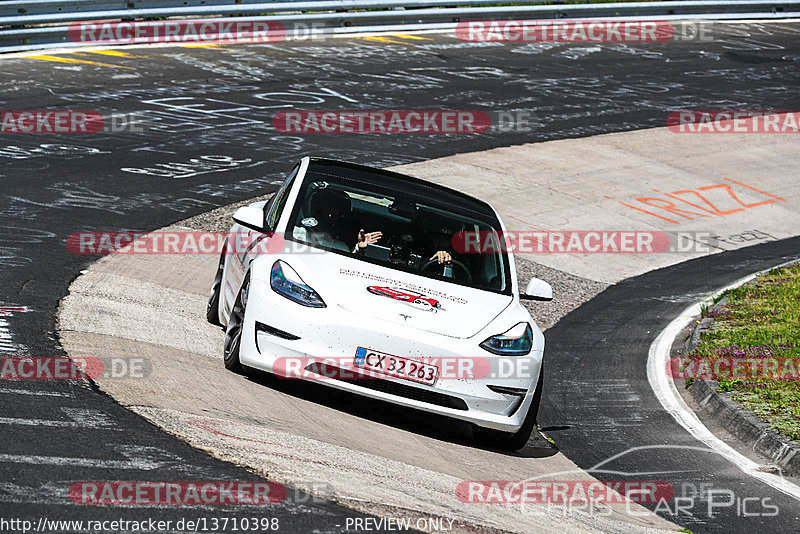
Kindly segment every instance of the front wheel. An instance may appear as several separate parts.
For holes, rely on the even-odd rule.
[[[513,433],[501,431],[474,426],[474,432],[478,440],[486,445],[509,450],[518,450],[522,448],[526,445],[537,422],[538,411],[542,396],[543,376],[543,362],[540,368],[539,376],[532,401],[522,425],[518,431]]]
[[[225,249],[223,245],[223,249],[221,253],[218,266],[212,286],[207,306],[207,320],[210,324],[221,327],[223,327],[219,319],[219,310],[221,291],[225,257]]]
[[[244,322],[250,278],[249,271],[246,275],[232,309],[226,330],[224,346],[224,364],[227,369],[235,373],[244,374],[244,369],[240,361],[240,352],[242,333],[244,329]]]

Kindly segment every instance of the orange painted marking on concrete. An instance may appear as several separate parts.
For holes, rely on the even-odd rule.
[[[657,208],[686,219],[693,220],[698,216],[708,218],[712,216],[726,216],[756,207],[773,203],[777,200],[785,202],[785,199],[741,182],[728,178],[723,179],[769,197],[769,200],[747,203],[740,198],[731,186],[725,183],[699,187],[695,189],[679,190],[663,194],[668,197],[685,203],[705,213],[700,213],[685,209],[678,208],[674,202],[658,197],[637,197],[635,200],[650,207]],[[724,190],[740,207],[722,211],[701,192],[711,191],[717,189]],[[623,202],[619,203],[632,209],[645,213],[674,224],[679,224],[679,221],[665,217],[651,211]],[[708,208],[690,201],[680,196],[690,194],[697,196]],[[656,192],[661,192],[656,189],[651,189]]]

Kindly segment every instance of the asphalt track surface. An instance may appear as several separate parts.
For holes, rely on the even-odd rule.
[[[655,480],[668,482],[685,506],[684,512],[675,508],[675,497],[669,507],[644,505],[694,532],[796,532],[800,523],[800,502],[751,477],[744,476],[736,466],[696,440],[662,409],[649,383],[646,370],[649,347],[662,330],[687,307],[701,300],[709,292],[729,285],[742,277],[800,257],[800,238],[792,238],[703,257],[627,279],[610,287],[568,315],[547,331],[547,381],[544,392],[540,423],[555,440],[562,453],[600,480]],[[731,506],[722,505],[731,495],[735,496]],[[741,508],[742,499],[749,499],[747,507]],[[710,488],[714,491],[710,501],[707,492]]]
[[[800,25],[727,27],[718,40],[639,45],[467,45],[447,36],[384,41],[353,39],[212,48],[126,48],[121,55],[83,53],[0,60],[0,105],[3,110],[61,109],[138,114],[145,132],[80,135],[33,134],[0,136],[0,301],[3,306],[27,306],[27,310],[2,317],[5,355],[64,356],[55,333],[55,311],[69,284],[94,258],[69,254],[64,239],[74,231],[154,229],[214,207],[275,189],[274,183],[301,155],[314,154],[383,166],[508,145],[665,125],[666,114],[675,109],[799,109]],[[95,389],[70,382],[4,382],[0,390],[3,437],[0,447],[0,513],[7,518],[101,519],[242,516],[245,509],[220,508],[86,507],[70,504],[66,489],[77,480],[256,480],[250,472],[214,459],[161,432]],[[659,413],[640,380],[645,363],[625,360],[626,349],[642,348],[688,299],[797,250],[797,241],[787,241],[698,260],[619,284],[548,332],[548,378],[543,418],[548,426],[570,428],[552,432],[561,450],[585,468],[628,446],[683,441],[683,431]],[[290,109],[455,109],[532,112],[532,131],[490,132],[479,135],[288,135],[275,132],[270,123],[275,112]],[[302,494],[268,510],[286,532],[341,531],[344,518],[360,514]],[[600,373],[628,372],[645,416],[631,426],[631,407],[621,403],[589,411],[584,399],[596,398],[591,379],[577,392],[567,379],[571,373]],[[666,516],[699,532],[794,529],[800,515],[798,503],[782,500],[778,518],[742,519],[723,513],[708,522]],[[687,475],[771,495],[770,490],[713,461],[698,461]],[[157,166],[207,157],[227,163],[215,170]],[[664,453],[657,458],[673,468],[683,455]],[[650,454],[626,466],[657,462]],[[625,342],[612,352],[611,341]],[[601,345],[605,353],[587,355]]]

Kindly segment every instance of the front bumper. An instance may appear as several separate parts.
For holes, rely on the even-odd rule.
[[[317,381],[328,386],[412,408],[455,418],[489,428],[513,433],[521,427],[532,401],[541,366],[543,350],[543,336],[534,323],[534,347],[529,355],[518,357],[506,357],[490,354],[479,347],[481,333],[473,338],[461,339],[440,335],[351,312],[336,305],[325,308],[306,308],[277,294],[262,279],[251,282],[239,360],[245,365],[282,375],[287,360],[304,362],[302,378]],[[374,379],[339,379],[306,369],[305,362],[336,362],[338,367],[351,372],[347,376],[360,376],[359,369],[353,363],[357,347],[365,347],[405,358],[423,360],[437,358],[449,361],[466,358],[481,362],[480,368],[492,371],[468,378],[442,372],[433,386],[393,377]]]

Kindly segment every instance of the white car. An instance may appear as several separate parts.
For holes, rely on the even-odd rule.
[[[544,337],[519,299],[552,300],[552,288],[545,282],[534,277],[521,295],[512,254],[499,249],[472,253],[457,244],[460,235],[501,236],[506,229],[491,205],[460,192],[397,173],[343,162],[307,157],[300,161],[271,200],[238,209],[221,257],[208,306],[208,321],[225,328],[224,366],[238,373],[251,367],[284,376],[319,381],[328,386],[473,423],[476,433],[498,445],[516,449],[525,445],[534,426],[541,396]]]

